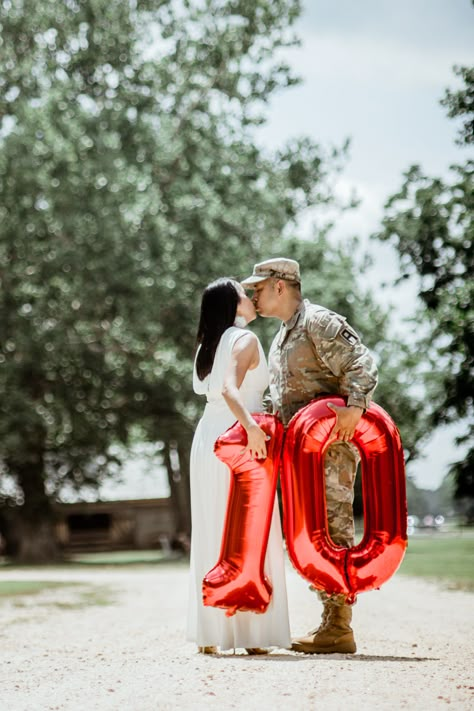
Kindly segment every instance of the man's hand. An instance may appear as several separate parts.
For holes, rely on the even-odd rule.
[[[355,430],[361,418],[364,411],[363,408],[355,406],[341,407],[329,402],[326,406],[336,414],[336,421],[332,430],[332,434],[337,436],[337,439],[344,441],[350,441],[354,435]]]

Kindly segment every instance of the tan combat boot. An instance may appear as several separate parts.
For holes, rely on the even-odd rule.
[[[319,626],[307,632],[307,634],[303,637],[293,639],[291,648],[295,651],[304,651],[296,647],[301,644],[310,644],[317,633],[318,634],[325,626],[328,619],[330,609],[330,605],[328,604],[329,598],[325,593],[320,591],[319,594],[320,598],[323,603],[323,610]],[[315,588],[311,588],[312,590],[316,592]]]
[[[350,606],[336,603],[329,599],[324,605],[326,614],[326,620],[316,632],[310,633],[304,637],[298,638],[293,641],[291,650],[311,654],[348,653],[352,654],[356,652],[356,646],[352,629],[350,625],[352,617],[352,610]]]
[[[215,646],[199,646],[198,649],[198,653],[210,655],[217,654],[217,647]]]

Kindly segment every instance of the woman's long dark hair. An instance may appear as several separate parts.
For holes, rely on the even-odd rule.
[[[206,287],[202,295],[200,318],[197,336],[197,343],[200,347],[196,361],[196,369],[198,377],[201,381],[211,372],[217,347],[220,339],[225,330],[234,324],[237,308],[240,298],[237,288],[237,282],[230,278],[223,277],[216,280]]]

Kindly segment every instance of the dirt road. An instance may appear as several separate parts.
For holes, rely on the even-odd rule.
[[[187,585],[187,566],[178,563],[143,567],[12,570],[0,572],[4,580],[32,579],[69,582],[75,585],[52,588],[35,595],[0,602],[0,711],[181,711],[211,709],[318,711],[399,710],[474,709],[474,594],[451,591],[398,575],[378,591],[361,595],[354,610],[354,628],[358,645],[357,655],[305,656],[279,649],[264,657],[226,654],[214,657],[201,656],[184,638]],[[311,627],[319,618],[320,606],[304,581],[288,565],[288,587],[292,633],[299,634]]]

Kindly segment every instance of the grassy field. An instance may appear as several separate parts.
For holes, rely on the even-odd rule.
[[[474,532],[464,532],[456,534],[448,534],[418,535],[410,537],[407,551],[399,571],[402,574],[440,581],[449,588],[458,589],[474,592]],[[127,551],[96,553],[77,555],[69,561],[55,567],[61,568],[77,566],[126,566],[186,563],[185,558],[167,557],[159,550],[148,551]],[[35,581],[1,581],[1,563],[0,566],[0,597],[14,596],[38,592],[45,588],[58,586],[62,583]],[[15,569],[10,563],[5,566],[10,570]]]
[[[407,575],[443,581],[448,587],[467,590],[474,592],[474,536],[470,533],[455,535],[439,534],[420,536],[410,536],[408,548],[401,566],[399,572]]]
[[[83,554],[77,554],[71,557],[68,564],[70,565],[103,566],[142,565],[152,565],[162,563],[166,563],[184,559],[177,554],[165,553],[159,550],[130,550],[128,551],[121,551],[103,552]]]
[[[70,583],[53,582],[43,581],[0,581],[0,597],[9,597],[28,594],[29,595],[40,592],[46,589],[56,588],[65,586],[70,587]]]

